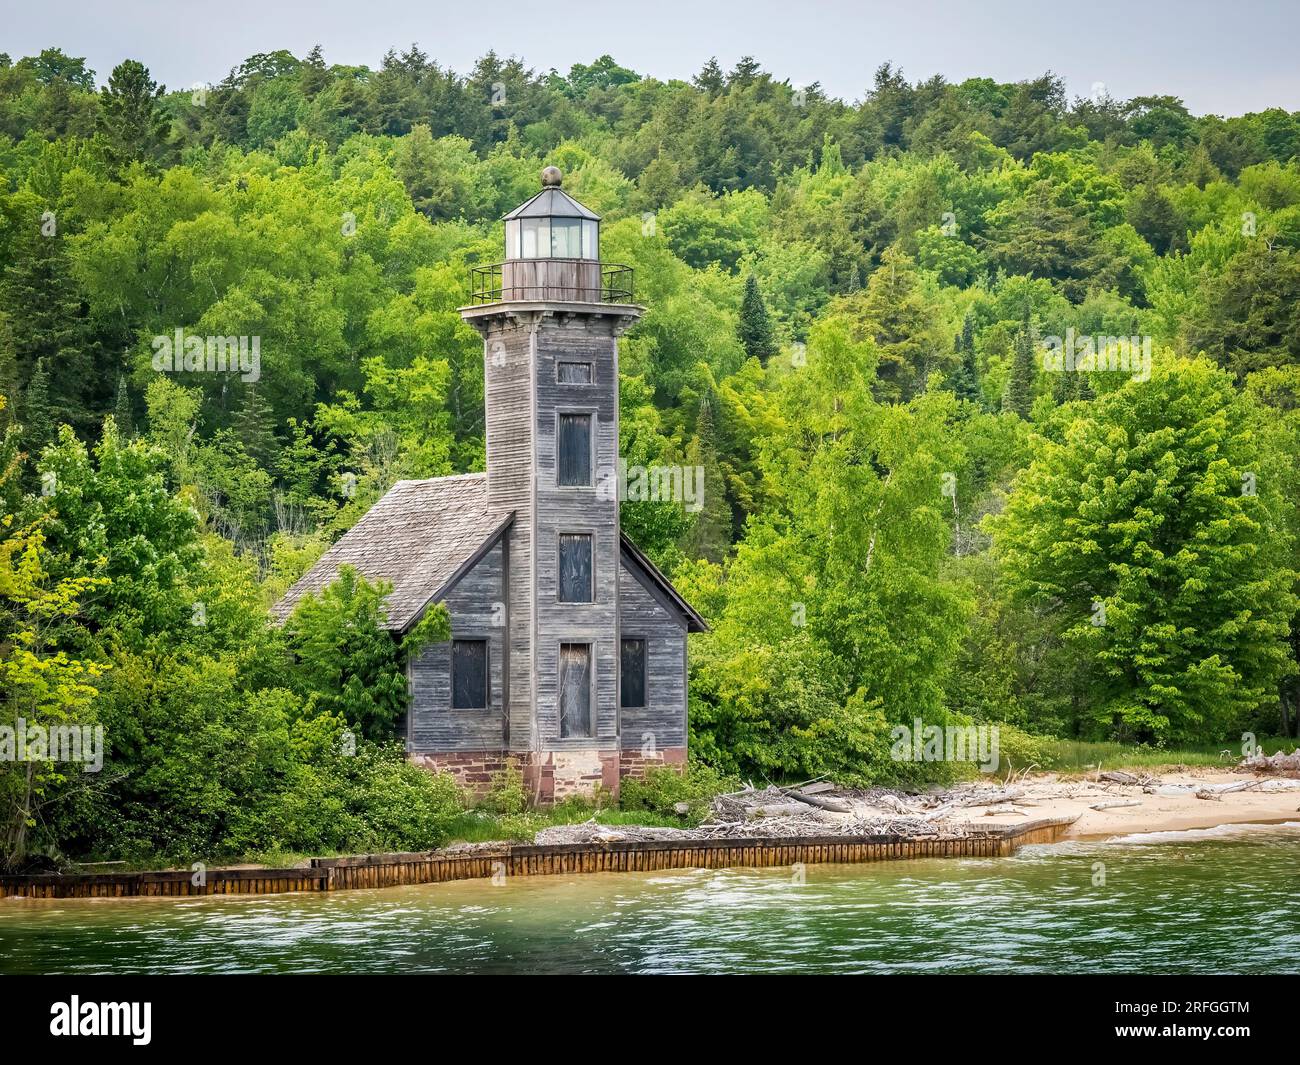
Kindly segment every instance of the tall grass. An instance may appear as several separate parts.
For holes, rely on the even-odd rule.
[[[1082,772],[1097,769],[1149,768],[1180,766],[1217,766],[1226,768],[1236,765],[1242,757],[1239,743],[1230,745],[1162,748],[1128,745],[1112,742],[1095,742],[1059,739],[1044,741],[1049,761],[1047,768],[1060,772]],[[1258,742],[1265,753],[1271,754],[1284,749],[1289,751],[1300,745],[1295,739],[1266,739]]]

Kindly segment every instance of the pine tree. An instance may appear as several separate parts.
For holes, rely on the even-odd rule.
[[[90,433],[107,412],[106,403],[112,395],[112,377],[104,374],[98,339],[85,315],[83,303],[74,280],[61,235],[44,235],[36,218],[20,227],[12,250],[13,256],[0,281],[0,313],[6,317],[20,388],[30,381],[38,360],[44,360],[49,415],[53,421],[67,422],[80,431]]]
[[[853,298],[852,307],[859,308],[863,329],[874,341],[879,358],[876,386],[877,398],[883,402],[906,402],[923,389],[927,375],[934,365],[936,350],[946,344],[936,329],[936,314],[923,289],[914,262],[895,244],[884,253],[880,267],[873,272],[864,291]]]
[[[17,355],[13,332],[7,315],[0,311],[0,395],[4,400],[6,405],[0,409],[0,431],[12,426],[16,420],[16,404],[20,391]]]
[[[38,359],[24,396],[22,415],[23,428],[22,439],[23,448],[33,459],[41,454],[44,448],[53,442],[55,437],[54,419],[51,414],[49,392],[49,380],[46,372],[44,359]]]
[[[952,389],[959,399],[981,404],[982,398],[976,361],[975,342],[975,327],[973,315],[968,312],[963,322],[962,332],[956,338],[955,349],[959,359],[959,363],[951,378]]]
[[[114,408],[114,419],[120,436],[124,439],[129,439],[134,436],[134,428],[130,396],[127,386],[125,374],[119,374],[117,392]]]
[[[693,81],[698,89],[710,96],[715,96],[721,93],[725,86],[724,75],[716,57],[711,57]]]
[[[308,99],[312,99],[329,85],[330,79],[327,63],[325,63],[321,47],[318,43],[310,50],[305,58],[299,71],[300,84],[303,95]]]
[[[247,454],[254,459],[263,470],[273,471],[280,452],[280,446],[274,434],[272,409],[255,385],[251,384],[245,390],[244,403],[234,418],[234,429]]]
[[[693,525],[684,538],[682,547],[688,558],[703,558],[716,563],[722,562],[730,546],[731,510],[727,498],[725,479],[718,455],[714,414],[715,401],[711,392],[706,392],[701,400],[695,433],[687,449],[687,466],[703,472],[702,481],[695,480],[701,508],[695,513]]]
[[[1028,421],[1034,397],[1034,385],[1036,373],[1033,328],[1027,306],[1021,327],[1016,336],[1013,351],[1013,360],[1007,389],[1003,399],[1003,409],[1015,414]]]
[[[97,131],[104,138],[110,159],[119,167],[133,161],[158,162],[168,141],[169,121],[156,107],[165,93],[165,87],[156,83],[145,66],[134,60],[126,60],[112,71],[108,84],[101,89]]]
[[[755,277],[751,273],[746,279],[739,319],[738,334],[748,357],[755,357],[764,365],[777,351],[772,325]]]

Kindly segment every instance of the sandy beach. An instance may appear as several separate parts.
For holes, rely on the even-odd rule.
[[[1209,828],[1228,824],[1300,821],[1300,781],[1283,777],[1226,772],[1214,769],[1188,769],[1175,772],[1152,772],[1160,783],[1143,786],[1044,774],[1029,778],[1024,784],[1025,794],[1010,811],[1008,804],[970,808],[969,819],[972,825],[1006,825],[1049,817],[1077,816],[1069,837],[1101,837],[1133,833]],[[1230,786],[1258,782],[1251,790],[1223,791]],[[1098,810],[1091,807],[1111,803],[1128,803]],[[1215,796],[1211,798],[1198,797],[1198,792]]]

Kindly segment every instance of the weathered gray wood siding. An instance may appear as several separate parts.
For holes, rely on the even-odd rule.
[[[412,695],[408,729],[409,749],[415,753],[432,752],[502,750],[505,743],[503,691],[505,638],[503,591],[503,546],[499,542],[449,591],[444,600],[451,616],[452,638],[486,639],[488,643],[489,705],[486,710],[451,710],[450,640],[428,647],[409,667]]]
[[[535,742],[532,706],[533,655],[531,598],[533,559],[533,473],[534,469],[532,341],[537,314],[522,314],[491,319],[485,322],[484,371],[486,411],[486,445],[489,476],[489,506],[503,517],[514,511],[516,520],[507,534],[508,560],[510,573],[507,610],[509,641],[509,749],[516,751],[532,751]]]
[[[657,750],[686,745],[686,628],[679,614],[670,610],[644,586],[636,574],[624,564],[620,573],[620,625],[622,637],[644,639],[646,643],[646,709],[621,708],[621,742],[624,749],[642,749],[651,741]]]
[[[615,746],[618,727],[618,629],[619,555],[617,487],[618,445],[615,319],[597,314],[549,314],[542,318],[534,347],[536,403],[535,412],[536,468],[534,523],[536,566],[535,682],[537,730],[540,750]],[[559,646],[567,641],[593,644],[595,737],[560,737],[558,714]],[[559,413],[593,414],[593,485],[589,487],[560,487],[557,482],[557,426]],[[558,545],[560,533],[590,533],[593,538],[593,602],[588,604],[558,602]],[[558,383],[556,361],[588,361],[593,365],[592,384]]]

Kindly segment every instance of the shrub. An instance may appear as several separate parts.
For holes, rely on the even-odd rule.
[[[997,723],[1000,759],[999,772],[1004,774],[1012,770],[1022,770],[1034,764],[1041,769],[1050,768],[1054,760],[1052,748],[1056,742],[1053,738],[1033,735],[1013,725]]]
[[[528,807],[529,798],[522,773],[512,758],[503,769],[494,774],[488,790],[480,805],[489,812],[501,815],[519,815]]]
[[[648,768],[643,779],[627,778],[621,785],[620,806],[625,809],[646,809],[667,817],[683,816],[692,823],[698,823],[709,811],[713,795],[738,789],[741,785],[738,779],[726,775],[705,763],[693,760],[681,771],[669,766]],[[686,803],[689,809],[685,815],[679,814],[675,808],[678,803]]]

